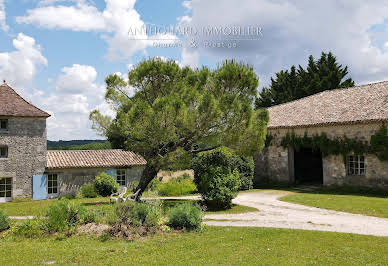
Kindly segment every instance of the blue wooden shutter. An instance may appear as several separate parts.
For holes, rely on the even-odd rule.
[[[43,200],[47,198],[47,175],[43,174],[41,175],[33,175],[33,200]]]

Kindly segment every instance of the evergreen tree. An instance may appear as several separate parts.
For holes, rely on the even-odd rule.
[[[276,78],[271,78],[271,84],[269,88],[265,88],[259,93],[259,97],[255,103],[256,108],[269,107],[275,105],[292,101],[327,90],[331,90],[339,88],[354,87],[354,81],[350,78],[343,80],[348,73],[348,68],[338,64],[335,56],[331,53],[327,54],[323,52],[319,60],[315,61],[312,55],[309,58],[308,65],[306,69],[305,69],[299,65],[298,69],[293,65],[290,70],[283,70],[277,73],[276,74]]]
[[[148,162],[144,170],[138,186],[142,193],[155,176],[159,170],[168,168],[172,161],[190,162],[189,157],[196,153],[206,150],[211,150],[221,146],[226,146],[231,148],[241,155],[252,155],[263,147],[266,134],[266,125],[268,121],[268,113],[264,110],[253,110],[253,104],[257,96],[258,79],[252,67],[232,61],[225,62],[212,72],[206,68],[194,70],[187,67],[182,68],[173,61],[165,62],[159,59],[152,59],[141,63],[128,74],[128,83],[116,75],[112,75],[106,78],[107,89],[106,100],[114,105],[117,111],[116,117],[111,121],[96,111],[90,114],[94,129],[106,136],[114,148],[122,148],[131,150],[142,155]],[[125,92],[129,85],[137,90],[134,96],[130,96]]]

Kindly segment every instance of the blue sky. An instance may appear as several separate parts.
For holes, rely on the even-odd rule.
[[[0,0],[0,79],[4,79],[28,100],[53,115],[48,121],[48,138],[52,140],[101,138],[91,130],[88,115],[90,111],[96,108],[107,114],[114,116],[114,111],[104,100],[104,78],[109,74],[119,72],[124,78],[131,66],[146,58],[158,56],[175,60],[182,66],[198,67],[205,65],[212,68],[223,59],[235,59],[247,62],[253,66],[260,80],[260,88],[268,83],[271,75],[292,65],[305,64],[310,53],[316,57],[323,51],[332,51],[342,64],[349,66],[349,73],[358,85],[388,79],[388,5],[386,0],[377,0],[372,2],[343,0],[339,1],[332,0],[315,2],[308,0],[194,0],[190,1],[172,0]],[[182,40],[185,48],[154,48],[151,41],[130,40],[127,33],[129,26],[146,24],[165,25],[186,25],[197,28],[219,26],[261,26],[264,34],[256,41],[239,41],[236,49],[203,47],[205,41],[216,42],[217,36],[195,36],[198,46],[194,50],[190,45],[191,37],[169,36]],[[172,43],[167,40],[160,43]]]

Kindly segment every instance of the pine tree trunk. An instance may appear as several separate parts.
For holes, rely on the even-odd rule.
[[[140,191],[135,199],[136,201],[140,201],[140,199],[143,193],[146,189],[149,183],[156,177],[157,173],[157,171],[155,167],[149,164],[147,164],[142,173],[142,175],[138,185],[136,189],[136,191],[140,189]]]

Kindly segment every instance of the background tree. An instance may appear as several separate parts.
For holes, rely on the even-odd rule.
[[[128,73],[128,83],[116,75],[110,75],[105,80],[107,85],[106,100],[114,106],[117,112],[116,116],[111,122],[97,111],[93,111],[90,115],[94,128],[101,134],[106,136],[114,148],[122,148],[131,150],[140,154],[146,159],[148,163],[144,170],[137,189],[144,190],[160,169],[167,168],[166,164],[172,159],[186,161],[188,156],[206,150],[211,150],[221,146],[226,146],[235,150],[240,155],[252,155],[263,147],[268,119],[268,113],[263,110],[254,111],[253,105],[257,95],[258,79],[251,66],[227,60],[213,71],[206,68],[194,70],[187,67],[182,68],[173,61],[165,62],[158,59],[153,59],[139,63],[136,68]],[[132,97],[126,92],[129,86],[134,88],[136,92]]]
[[[331,53],[322,53],[320,60],[315,61],[311,55],[306,70],[299,65],[298,68],[292,66],[290,70],[281,71],[276,74],[276,78],[271,78],[271,84],[269,88],[265,88],[259,93],[259,97],[255,104],[257,108],[266,107],[288,102],[327,90],[331,90],[339,88],[354,87],[354,81],[350,78],[343,80],[348,73],[348,68],[338,64],[335,56]]]

